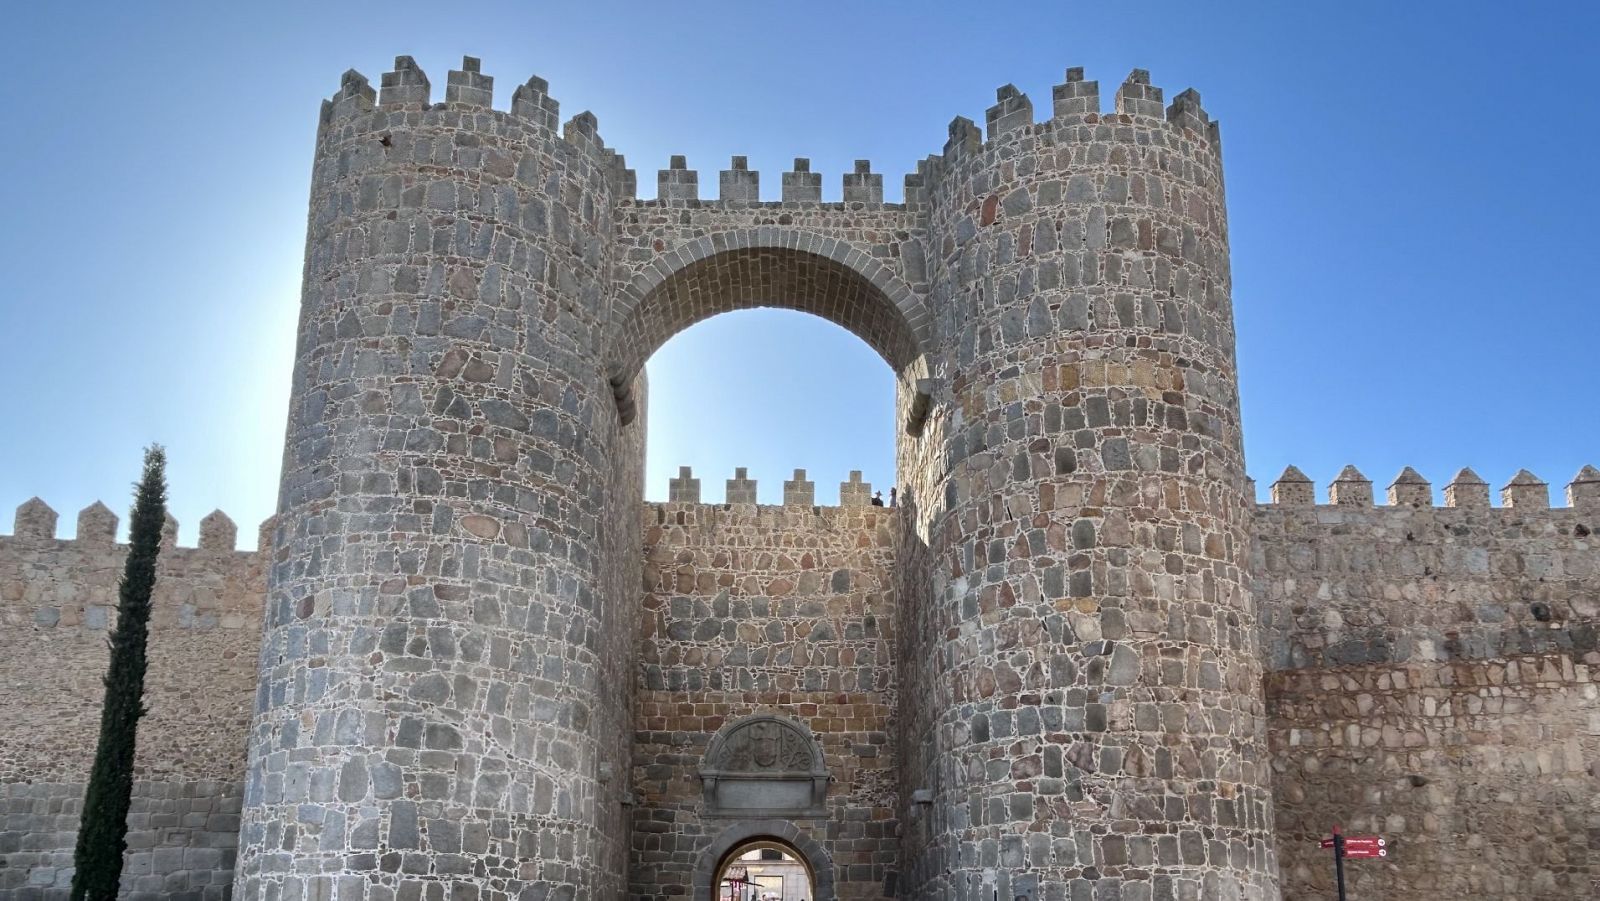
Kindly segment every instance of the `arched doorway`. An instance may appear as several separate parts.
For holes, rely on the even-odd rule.
[[[771,839],[756,839],[731,851],[720,865],[713,894],[717,901],[804,901],[815,896],[809,865],[799,853],[784,843]]]
[[[696,901],[731,901],[750,901],[783,901],[835,901],[833,864],[823,847],[791,822],[782,820],[760,820],[737,823],[724,830],[702,854],[694,873],[692,898]]]

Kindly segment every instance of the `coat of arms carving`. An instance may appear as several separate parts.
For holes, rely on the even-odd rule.
[[[772,715],[755,715],[728,724],[713,740],[700,770],[704,788],[705,813],[709,816],[770,816],[805,817],[824,815],[823,803],[829,777],[819,744],[799,722]]]

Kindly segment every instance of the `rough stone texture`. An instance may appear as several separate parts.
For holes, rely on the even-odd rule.
[[[1315,844],[1337,822],[1349,833],[1380,834],[1389,841],[1389,859],[1355,862],[1346,867],[1352,898],[1463,899],[1573,899],[1594,897],[1600,875],[1591,846],[1595,814],[1593,765],[1600,759],[1600,737],[1596,733],[1595,666],[1557,653],[1484,661],[1360,666],[1333,671],[1306,670],[1272,674],[1267,681],[1273,740],[1279,845],[1287,899],[1334,899],[1331,858]]]
[[[1286,898],[1331,898],[1327,858],[1310,845],[1334,821],[1391,839],[1391,859],[1351,865],[1351,879],[1364,897],[1582,898],[1599,874],[1588,841],[1600,747],[1600,704],[1594,682],[1600,576],[1600,507],[1586,499],[1580,473],[1572,509],[1267,505],[1254,508],[1252,573],[1262,609],[1270,740]],[[635,809],[629,876],[641,897],[682,897],[719,839],[738,835],[735,825],[701,819],[697,770],[711,735],[737,715],[761,710],[810,711],[792,690],[771,703],[747,700],[761,693],[710,689],[727,681],[883,679],[888,689],[872,700],[875,718],[894,718],[897,645],[904,648],[909,603],[929,565],[909,508],[745,507],[672,503],[645,506],[645,568],[619,566],[613,591],[648,580],[639,627],[607,651],[640,659],[639,679],[622,681],[606,702],[634,712],[633,734],[606,738],[617,751],[610,778],[627,786]],[[128,862],[128,896],[221,898],[231,874],[243,746],[262,584],[260,554],[179,549],[164,556],[155,620],[150,718],[145,721]],[[96,719],[104,634],[124,549],[103,539],[102,506],[86,510],[77,540],[0,537],[0,612],[7,636],[0,666],[9,701],[0,710],[0,898],[63,898]],[[824,822],[797,820],[794,845],[816,836],[812,863],[833,857],[873,867],[874,878],[855,881],[841,865],[838,886],[873,898],[899,870],[899,843],[858,836],[842,847],[828,836],[872,828],[854,801]],[[926,835],[933,797],[922,769],[894,764],[903,731],[889,726],[870,780],[835,783],[830,804],[844,785],[881,785],[873,800],[906,839]],[[862,628],[865,585],[882,594],[877,641],[777,641],[765,631],[817,629],[800,611],[821,604],[835,637]],[[837,773],[860,749],[821,715],[808,718]],[[831,646],[799,667],[793,653]],[[842,568],[851,591],[837,595],[833,575]],[[817,711],[843,701],[823,690]],[[709,697],[729,699],[712,714]]]
[[[1350,832],[1382,833],[1390,842],[1391,857],[1349,866],[1354,897],[1570,899],[1600,892],[1600,852],[1592,841],[1600,821],[1600,685],[1600,510],[1515,508],[1411,506],[1403,497],[1396,506],[1261,506],[1256,511],[1254,572],[1270,669],[1265,688],[1269,707],[1279,843],[1286,898],[1332,898],[1331,864],[1313,843],[1337,822]],[[1452,484],[1483,487],[1474,476]],[[1426,482],[1409,469],[1411,485]]]
[[[237,846],[241,790],[240,782],[162,780],[137,779],[134,784],[120,897],[133,901],[220,901],[229,897]],[[6,825],[0,836],[0,897],[14,901],[63,901],[70,897],[74,849],[85,788],[84,783],[4,782],[0,784],[0,821]]]
[[[871,507],[717,507],[669,503],[645,505],[645,588],[638,646],[639,669],[633,783],[636,798],[629,897],[645,901],[684,897],[709,847],[741,820],[707,817],[699,770],[713,737],[726,725],[751,714],[776,713],[799,719],[820,744],[832,779],[826,798],[827,817],[795,819],[796,827],[826,851],[834,869],[832,883],[839,899],[883,898],[896,867],[896,759],[891,722],[895,706],[894,628],[899,614],[892,580],[894,511]]]
[[[254,687],[264,584],[261,554],[235,551],[212,535],[207,548],[163,550],[152,614],[146,696],[149,714],[141,721],[123,886],[129,898],[221,899],[229,891],[237,843],[245,744]],[[98,735],[108,630],[114,625],[118,583],[128,546],[113,543],[116,517],[98,502],[80,514],[77,540],[56,540],[52,531],[0,537],[0,757],[0,899],[54,899],[68,896],[78,817]]]
[[[807,479],[805,469],[794,469],[793,478],[784,482],[784,495],[783,502],[784,506],[811,506],[815,504],[815,483]]]
[[[699,199],[699,174],[675,157],[650,201],[586,112],[565,122],[541,78],[518,86],[505,113],[475,58],[448,74],[442,104],[413,59],[400,57],[378,91],[352,71],[324,107],[316,148],[302,310],[280,500],[267,560],[232,554],[233,523],[207,516],[200,548],[164,556],[169,589],[198,598],[158,617],[157,648],[185,667],[156,685],[204,730],[153,728],[141,785],[139,890],[217,894],[240,757],[225,750],[255,637],[234,587],[269,571],[235,886],[250,901],[541,901],[707,897],[721,856],[754,839],[788,847],[817,871],[816,897],[1063,901],[1327,898],[1326,874],[1309,843],[1333,818],[1396,838],[1395,855],[1354,871],[1362,887],[1394,897],[1558,898],[1600,894],[1595,599],[1600,596],[1600,471],[1584,468],[1552,511],[1547,483],[1521,472],[1490,506],[1487,484],[1466,470],[1442,491],[1408,468],[1373,509],[1371,481],[1351,468],[1318,507],[1313,481],[1290,466],[1261,508],[1243,472],[1219,132],[1191,90],[1171,102],[1136,69],[1102,112],[1098,84],[1069,68],[1045,119],[1009,84],[979,125],[958,116],[943,149],[905,178],[905,203],[882,203],[881,178],[862,160],[830,203],[805,159],[782,177],[782,201],[760,201],[758,176],[736,157],[715,201]],[[810,482],[797,475],[778,509],[754,505],[754,479],[728,480],[727,505],[701,505],[700,480],[682,470],[667,505],[641,505],[645,358],[699,319],[759,304],[826,316],[870,343],[897,372],[899,508],[873,508],[859,472],[841,486],[841,508],[816,508]],[[37,499],[24,505],[0,554],[7,729],[3,890],[27,898],[62,885],[81,747],[105,612],[82,595],[115,577],[115,517],[101,506],[81,513],[77,542],[56,542],[57,513]],[[700,777],[714,735],[759,712],[796,718],[822,748],[826,814],[716,820]]]
[[[865,209],[847,209],[841,204],[717,204],[633,201],[618,209],[618,293],[613,350],[615,372],[630,376],[666,339],[704,318],[735,309],[765,306],[792,308],[834,321],[857,334],[898,370],[924,352],[932,323],[917,281],[924,278],[921,248],[912,242],[914,217],[901,206],[883,204]]]
[[[850,472],[848,480],[841,482],[839,487],[840,501],[841,506],[869,506],[872,495],[872,484],[863,480],[861,471],[856,470]]]
[[[1070,114],[1037,124],[1014,114],[1027,100],[1003,88],[988,143],[969,120],[957,119],[934,173],[928,239],[931,297],[945,354],[929,374],[950,387],[937,401],[920,442],[935,442],[938,454],[901,444],[900,474],[928,545],[929,589],[908,600],[902,687],[906,776],[922,779],[933,800],[902,849],[902,878],[912,897],[1276,898],[1277,879],[1255,610],[1246,581],[1248,539],[1219,145],[1202,112],[1175,109],[1162,117],[1161,93],[1137,70],[1118,92],[1116,114]]]
[[[417,91],[378,100],[362,75],[347,72],[339,94],[326,105],[317,140],[299,336],[247,789],[237,888],[241,899],[436,897],[614,897],[622,893],[627,866],[620,780],[601,781],[601,772],[627,768],[630,587],[643,438],[627,435],[599,356],[620,174],[586,113],[555,130],[555,106],[536,79],[518,88],[511,113],[490,109],[492,82],[470,57],[450,78],[444,104],[427,105]]]
[[[669,480],[669,500],[675,502],[700,503],[701,499],[700,479],[694,478],[690,467],[684,466],[679,468],[679,475]]]
[[[734,478],[727,480],[725,488],[725,504],[747,504],[754,505],[757,501],[757,484],[755,480],[749,479],[746,468],[740,467],[736,469]]]

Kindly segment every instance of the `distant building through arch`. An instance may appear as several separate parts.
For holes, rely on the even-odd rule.
[[[834,864],[826,849],[803,830],[787,820],[751,820],[734,823],[718,833],[698,858],[692,877],[691,898],[695,901],[715,901],[723,884],[721,878],[729,866],[735,865],[738,857],[749,851],[765,848],[775,849],[801,862],[808,872],[811,893],[808,901],[836,901]]]

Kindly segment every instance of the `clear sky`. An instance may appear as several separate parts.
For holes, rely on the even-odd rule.
[[[747,154],[772,194],[793,156],[810,156],[831,200],[854,158],[872,158],[892,201],[913,161],[940,148],[953,115],[981,120],[997,86],[1014,81],[1044,115],[1065,67],[1081,64],[1109,97],[1131,67],[1149,68],[1168,96],[1194,85],[1223,127],[1248,462],[1263,488],[1291,461],[1323,485],[1347,462],[1383,486],[1408,463],[1441,486],[1467,464],[1497,487],[1524,466],[1561,489],[1583,462],[1600,462],[1600,290],[1595,287],[1600,3],[1145,2],[1139,3],[750,2],[386,3],[12,4],[0,40],[11,81],[0,123],[0,435],[0,512],[38,494],[62,513],[61,535],[70,535],[76,511],[99,497],[124,514],[144,443],[168,445],[173,509],[189,545],[202,515],[218,506],[238,520],[245,548],[275,503],[298,295],[311,150],[319,103],[352,66],[376,81],[398,53],[416,57],[442,99],[445,72],[470,53],[496,78],[498,107],[532,73],[548,78],[565,118],[589,108],[649,193],[671,154],[686,154],[708,195],[731,154]],[[801,314],[761,311],[721,316],[682,333],[652,359],[648,497],[664,498],[668,473],[692,463],[715,500],[735,465],[748,466],[773,501],[792,467],[807,467],[827,503],[850,468],[885,487],[893,478],[892,375],[852,334]]]

